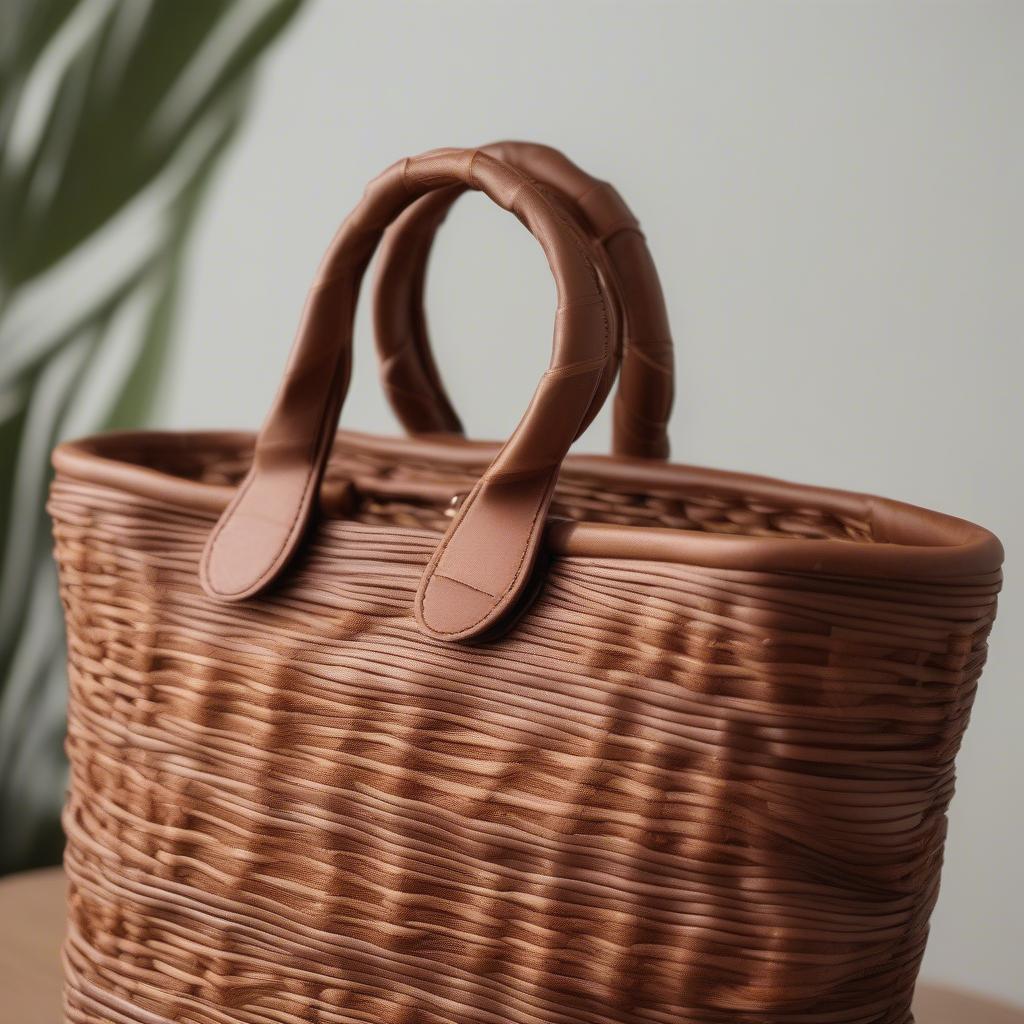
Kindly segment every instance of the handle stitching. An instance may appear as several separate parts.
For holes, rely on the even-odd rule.
[[[331,397],[329,392],[320,412],[317,432],[306,453],[309,469],[299,499],[291,514],[291,523],[287,533],[277,548],[267,568],[251,584],[232,591],[218,590],[210,574],[213,550],[222,531],[234,520],[235,514],[256,476],[256,449],[254,448],[253,465],[226,515],[219,521],[210,539],[202,560],[207,580],[219,597],[232,598],[261,587],[276,574],[280,557],[293,543],[297,534],[305,525],[306,518],[301,513],[307,502],[309,492],[319,474],[320,462],[326,463],[334,438],[325,438],[325,426],[331,406]],[[339,348],[332,365],[332,378],[337,375],[341,353]],[[321,444],[325,446],[323,461],[318,457]]]
[[[422,591],[419,607],[422,620],[435,634],[447,637],[464,634],[476,628],[490,616],[495,615],[503,602],[519,582],[527,554],[533,542],[539,515],[548,506],[559,474],[554,471],[531,520],[526,542],[509,583],[500,595],[487,595],[496,601],[480,618],[458,630],[442,630],[430,624],[425,609],[428,592],[439,575],[437,571],[450,542],[474,505],[484,486],[484,479],[463,505],[459,515],[440,544],[427,570],[428,579]],[[603,311],[603,356],[594,362],[602,364],[608,359],[609,321],[606,298],[592,258],[583,245],[577,229],[556,205],[538,193],[545,205],[564,226],[571,241],[592,277],[596,292],[592,300],[593,304],[600,303]],[[521,182],[514,195],[516,199],[529,183],[528,178],[520,173]],[[473,167],[480,150],[476,149],[470,161],[469,177],[474,184]]]
[[[559,380],[581,375],[592,370],[602,370],[608,355],[551,367],[543,373],[542,379]]]
[[[647,342],[641,343],[629,338],[629,343],[634,355],[648,366],[651,370],[664,375],[671,375],[673,372],[672,368],[661,363],[651,357],[645,347],[648,343]],[[666,347],[658,350],[671,354],[671,349]],[[665,343],[660,342],[656,342],[657,346]]]
[[[503,602],[519,581],[523,567],[542,509],[548,505],[557,479],[557,474],[553,474],[531,521],[527,544],[525,544],[509,584],[500,595],[487,595],[496,601],[482,616],[470,624],[458,630],[442,630],[429,624],[425,608],[427,594],[438,575],[436,568],[457,528],[475,502],[477,492],[464,504],[462,517],[454,524],[438,549],[433,560],[434,568],[430,570],[428,584],[424,587],[420,608],[423,620],[433,632],[446,637],[458,635],[474,629],[488,618],[496,613]]]
[[[586,262],[595,286],[595,295],[590,298],[567,302],[556,309],[556,315],[565,309],[575,306],[602,304],[603,312],[604,332],[602,361],[608,358],[609,319],[607,301],[599,274],[582,229],[584,225],[579,223],[564,207],[564,196],[512,163],[512,169],[518,173],[520,180],[509,202],[508,209],[522,221],[522,216],[514,206],[527,186],[534,188],[546,202],[551,212],[565,227],[575,248]],[[439,382],[434,382],[435,400],[417,402],[424,410],[435,411],[440,406],[447,405],[458,422],[458,417]],[[391,353],[392,359],[406,350],[414,351],[422,365],[425,339],[415,339],[411,335]],[[608,182],[593,178],[592,184],[579,195],[564,194],[578,203],[596,189],[603,188],[617,194]],[[479,155],[501,160],[477,147],[470,158],[469,175],[469,187],[477,187],[475,164]],[[614,264],[604,247],[604,238],[596,238],[595,248],[603,251],[614,274]],[[627,229],[632,226],[643,237],[635,217],[626,209],[631,221],[622,228]],[[626,350],[625,326],[628,319],[624,313],[621,352]],[[428,240],[433,239],[439,226],[439,221],[428,234]],[[596,226],[581,207],[584,221]],[[416,272],[422,278],[426,262]],[[418,289],[422,298],[422,279]],[[442,215],[442,222],[447,213],[447,208]],[[405,420],[399,411],[399,418]]]
[[[566,163],[580,175],[590,181],[581,191],[574,193],[568,192],[563,195],[574,200],[583,213],[583,221],[590,224],[592,228],[599,230],[603,226],[605,231],[593,240],[608,258],[614,275],[617,266],[606,248],[613,238],[622,233],[633,233],[640,237],[641,243],[646,244],[645,236],[639,221],[610,182],[590,176],[567,160],[563,155],[549,147],[532,144],[513,143],[513,145],[524,145],[533,150],[541,151]],[[624,207],[626,220],[613,221],[611,225],[601,225],[590,216],[583,205],[590,196],[600,190],[607,190]],[[579,232],[579,225],[567,217],[561,201],[564,196],[511,161],[511,165],[524,178],[546,199],[556,215],[574,234]],[[672,371],[645,358],[640,348],[635,343],[631,343],[624,333],[623,353],[631,349],[651,369],[667,377]],[[502,143],[497,144],[499,151],[496,155],[485,151],[487,147],[474,150],[470,166],[474,164],[478,155],[483,154],[507,163],[509,162],[501,151]],[[429,232],[429,239],[433,239],[440,224],[447,215],[449,209],[445,209],[439,222],[433,225],[433,230]],[[438,385],[443,399],[451,409],[450,401],[443,394],[443,386]],[[616,404],[624,402],[620,393],[615,397]],[[663,431],[664,425],[652,424]],[[629,318],[624,311],[627,327]],[[667,446],[667,437],[662,440]],[[671,345],[670,339],[667,343],[658,343]]]
[[[474,586],[461,580],[443,573],[436,572],[431,579],[440,579],[466,588],[490,599],[495,599],[499,596]]]
[[[235,597],[258,588],[275,575],[281,555],[293,542],[297,532],[307,519],[301,513],[320,468],[319,447],[325,445],[324,459],[329,456],[330,447],[324,435],[324,426],[331,404],[329,394],[320,412],[317,434],[306,455],[310,465],[300,497],[292,512],[292,520],[287,533],[278,546],[268,567],[251,584],[232,591],[218,590],[210,573],[213,552],[222,533],[234,520],[237,511],[255,478],[255,462],[234,500],[230,512],[217,524],[202,560],[207,580],[219,597]],[[433,631],[446,636],[474,628],[494,613],[519,581],[527,554],[533,540],[538,518],[549,502],[557,477],[554,473],[532,517],[526,543],[509,583],[500,595],[483,594],[497,600],[495,604],[470,626],[458,631],[443,631],[430,626]],[[608,321],[605,297],[593,261],[580,242],[576,230],[558,208],[541,195],[543,202],[566,227],[570,238],[594,280],[597,290],[596,300],[604,310],[603,356],[592,361],[602,365],[608,355]],[[423,590],[421,612],[425,623],[427,619],[423,606],[431,586],[437,577],[462,582],[435,572],[458,527],[473,506],[480,489],[465,505],[459,518],[452,526],[435,554],[429,580]],[[530,183],[526,176],[522,176],[509,201],[509,208],[514,211],[514,204]],[[480,191],[473,168],[481,150],[475,149],[470,158],[467,176],[472,187]],[[410,157],[401,162],[400,180],[405,192],[411,193],[407,178]],[[340,273],[318,281],[316,286],[325,287],[339,277]],[[332,367],[332,376],[336,376],[341,353],[340,347]]]
[[[231,591],[219,590],[215,584],[210,572],[213,551],[224,529],[234,521],[236,512],[255,478],[256,463],[255,450],[253,466],[231,505],[230,510],[218,523],[210,539],[201,563],[205,570],[206,578],[217,595],[226,598],[233,598],[260,587],[275,576],[281,556],[294,542],[297,532],[306,525],[306,517],[302,515],[302,509],[306,505],[311,487],[319,475],[321,461],[326,462],[331,448],[331,439],[325,437],[325,425],[331,405],[331,395],[329,391],[320,412],[317,432],[306,453],[306,459],[309,465],[305,483],[291,515],[291,523],[287,533],[278,546],[267,568],[250,585]],[[337,272],[325,277],[318,277],[313,286],[320,291],[331,285],[350,269],[347,265]],[[408,195],[411,191],[407,178],[407,174],[410,158],[406,157],[401,161],[400,183]],[[332,377],[336,377],[342,352],[339,346],[332,364]],[[319,458],[319,447],[324,446],[323,459]]]

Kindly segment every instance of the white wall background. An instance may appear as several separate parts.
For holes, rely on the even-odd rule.
[[[315,0],[268,62],[249,125],[215,186],[193,254],[177,359],[162,422],[177,426],[255,426],[270,402],[315,267],[337,223],[358,199],[365,181],[395,159],[429,148],[516,137],[548,142],[618,186],[643,222],[666,287],[678,350],[678,394],[673,433],[675,459],[881,493],[962,515],[992,527],[1006,544],[1008,581],[971,728],[962,751],[944,881],[924,974],[1024,1001],[1024,692],[1018,663],[1024,611],[1024,571],[1015,558],[1024,540],[1022,328],[1024,309],[1024,3],[709,2],[687,3],[486,0],[355,3]],[[453,213],[439,243],[429,285],[431,323],[447,379],[469,426],[478,436],[503,436],[513,427],[547,361],[554,294],[540,250],[518,223],[477,196]],[[378,387],[366,317],[362,317],[355,381],[343,417],[347,426],[393,431]],[[602,450],[609,437],[603,417],[580,446]]]

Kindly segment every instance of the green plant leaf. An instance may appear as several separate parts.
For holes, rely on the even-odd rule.
[[[64,637],[43,503],[49,483],[48,451],[67,436],[141,424],[150,414],[173,335],[174,310],[190,231],[215,168],[244,117],[256,63],[299,8],[301,0],[5,0],[0,5],[0,872],[55,859],[61,843],[57,814],[63,797]]]

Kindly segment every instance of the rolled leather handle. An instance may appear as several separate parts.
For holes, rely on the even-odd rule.
[[[610,277],[608,290],[621,300],[623,331],[620,381],[614,404],[613,451],[618,455],[666,459],[669,453],[667,426],[674,398],[673,349],[665,302],[657,272],[638,221],[612,185],[589,175],[555,148],[532,143],[508,141],[483,146],[482,151],[519,169],[571,216],[591,242],[598,268]],[[375,334],[386,394],[400,421],[410,433],[463,433],[462,423],[447,394],[432,355],[424,307],[424,285],[429,254],[438,229],[465,185],[429,193],[411,206],[386,231],[380,249],[374,296]]]
[[[614,317],[591,256],[573,228],[523,174],[479,150],[446,149],[399,161],[370,183],[363,198],[336,234],[313,285],[283,381],[256,443],[252,466],[208,539],[200,564],[201,585],[210,596],[230,602],[250,597],[270,584],[292,558],[306,529],[336,430],[336,423],[350,379],[353,320],[361,278],[386,226],[419,196],[454,184],[478,189],[519,218],[541,243],[556,281],[558,300],[551,362],[517,428],[464,501],[425,570],[416,598],[415,615],[426,632],[445,640],[469,639],[490,631],[523,596],[539,547],[545,518],[563,458],[584,425],[611,355]]]

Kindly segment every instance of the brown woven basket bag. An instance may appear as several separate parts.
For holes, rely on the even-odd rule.
[[[1000,581],[1001,546],[991,534],[962,520],[887,500],[663,463],[665,432],[671,400],[670,348],[660,289],[636,223],[615,193],[548,149],[510,146],[437,151],[397,163],[373,182],[336,237],[315,282],[283,384],[260,434],[119,433],[60,446],[50,502],[70,644],[72,786],[65,817],[71,918],[65,946],[66,1020],[85,1024],[905,1024],[938,885],[954,762],[983,664]],[[559,289],[552,361],[521,423],[504,446],[464,441],[431,359],[422,312],[422,272],[433,233],[457,192],[475,188],[517,215],[543,246]],[[376,320],[390,396],[408,424],[434,434],[393,441],[335,430],[349,378],[352,320],[361,277],[383,233],[399,216],[384,248]],[[622,356],[613,456],[565,456],[609,392]]]

